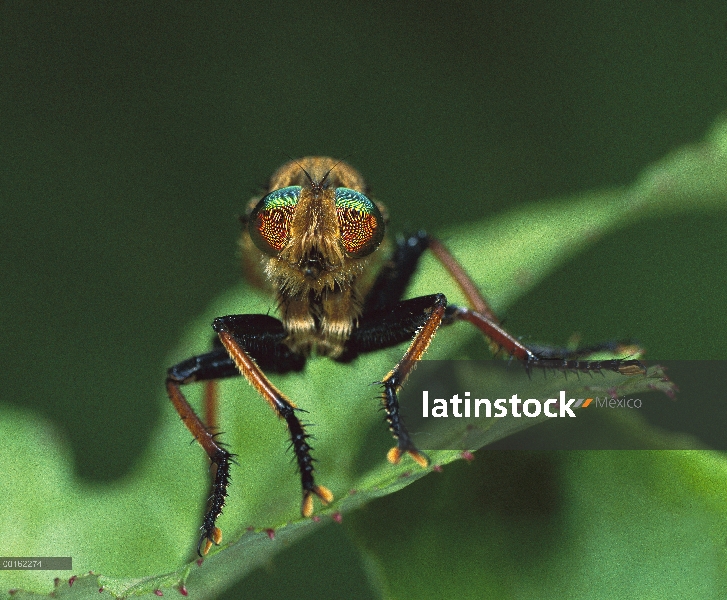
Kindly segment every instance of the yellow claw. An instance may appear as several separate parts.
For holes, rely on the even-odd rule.
[[[306,518],[311,516],[313,512],[313,497],[311,492],[317,496],[325,506],[333,501],[334,497],[328,488],[319,485],[314,487],[309,491],[305,491],[304,493],[301,511],[302,516]]]
[[[423,454],[415,450],[407,450],[408,454],[423,468],[427,468],[429,465],[429,459]]]
[[[387,460],[392,464],[399,464],[401,457],[401,450],[396,446],[391,448],[387,454]]]
[[[328,505],[333,501],[334,497],[331,491],[327,488],[321,485],[313,487],[313,492],[317,495],[324,505]]]
[[[202,550],[202,554],[203,556],[207,555],[213,544],[219,545],[222,539],[222,533],[220,529],[215,526],[212,531],[212,538],[207,538],[205,541],[204,547]]]
[[[412,457],[412,459],[423,468],[427,468],[430,463],[428,457],[415,449],[409,449],[405,451]],[[398,446],[391,448],[387,454],[387,460],[392,464],[398,464],[402,458],[402,453]]]
[[[312,494],[305,492],[303,498],[302,506],[301,509],[301,513],[304,518],[310,517],[313,512],[313,503]]]
[[[213,532],[213,540],[215,544],[215,545],[219,545],[221,542],[222,538],[222,534],[221,529],[217,528],[219,527],[214,527]]]

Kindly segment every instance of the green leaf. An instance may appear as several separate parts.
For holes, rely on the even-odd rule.
[[[324,359],[312,359],[304,374],[273,378],[274,382],[311,415],[318,481],[332,489],[337,499],[330,508],[316,507],[318,519],[300,519],[300,487],[287,447],[285,427],[242,379],[220,384],[221,427],[226,442],[239,457],[240,466],[233,470],[229,500],[218,523],[224,533],[223,545],[200,564],[191,560],[208,486],[206,458],[181,423],[160,389],[160,402],[166,403],[165,416],[145,459],[133,476],[112,485],[90,485],[76,481],[67,452],[58,434],[35,416],[0,407],[0,422],[6,440],[0,450],[4,465],[3,488],[11,491],[0,498],[0,535],[6,556],[73,556],[74,573],[94,572],[68,584],[68,572],[0,571],[0,586],[46,593],[54,590],[53,577],[62,578],[55,597],[79,597],[103,590],[118,597],[153,597],[156,590],[167,593],[183,584],[192,597],[210,597],[265,562],[287,545],[316,529],[320,524],[406,486],[430,472],[404,460],[398,467],[388,464],[383,456],[392,443],[377,411],[377,388],[370,383],[381,378],[401,356],[400,348],[365,357],[346,367]],[[647,171],[632,188],[595,193],[534,205],[443,233],[443,238],[499,312],[586,245],[619,227],[669,211],[707,209],[726,204],[727,124],[721,121],[702,145],[681,150]],[[216,300],[205,315],[192,327],[168,364],[206,350],[211,336],[209,324],[214,316],[235,313],[275,312],[271,299],[241,285]],[[443,291],[452,302],[463,302],[459,292],[430,257],[425,260],[410,295]],[[463,324],[439,332],[427,358],[458,357],[478,335]],[[715,511],[724,511],[707,480],[711,472],[684,458],[679,485],[690,485],[690,491],[709,489]],[[435,451],[431,456],[434,464],[446,464],[460,457],[457,451]],[[200,386],[184,387],[194,405],[200,405]],[[372,566],[381,561],[373,543],[366,548]],[[712,458],[713,467],[723,469],[722,458]],[[636,389],[649,384],[643,377]],[[491,441],[487,434],[476,445]]]
[[[382,502],[376,502],[351,517],[348,522],[368,566],[374,585],[384,598],[599,598],[724,599],[727,588],[724,541],[726,522],[727,461],[718,453],[693,451],[536,453],[492,450],[482,459],[478,456],[471,465],[454,466],[424,482]],[[420,500],[423,491],[429,499],[425,505]]]

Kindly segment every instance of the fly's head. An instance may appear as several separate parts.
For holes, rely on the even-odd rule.
[[[365,183],[360,174],[346,163],[326,157],[308,157],[283,165],[270,180],[270,192],[252,206],[247,218],[247,235],[256,248],[264,254],[264,269],[266,277],[282,295],[294,297],[306,297],[312,293],[319,296],[325,290],[347,291],[368,266],[385,233],[385,219],[382,213],[383,207],[378,206],[365,195]]]

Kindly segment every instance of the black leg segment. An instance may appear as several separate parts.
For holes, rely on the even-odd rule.
[[[352,332],[345,346],[343,353],[336,359],[341,362],[349,362],[359,355],[391,347],[413,339],[419,330],[427,321],[439,297],[445,298],[440,294],[433,294],[394,303],[393,306],[363,315],[360,319],[358,325]]]
[[[392,306],[402,298],[415,272],[422,254],[427,250],[429,243],[429,237],[424,231],[420,231],[415,234],[402,237],[397,240],[395,249],[389,261],[381,268],[373,285],[369,291],[364,301],[363,312],[364,316]]]

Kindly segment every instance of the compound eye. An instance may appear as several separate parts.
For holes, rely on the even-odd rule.
[[[340,227],[340,237],[345,250],[348,255],[355,258],[363,257],[373,252],[379,245],[384,237],[385,229],[384,221],[380,211],[374,203],[362,193],[348,188],[337,188],[335,192],[335,204]]]
[[[289,186],[271,192],[261,199],[251,214],[248,226],[248,230],[254,244],[262,251],[272,256],[276,256],[286,245],[290,236],[290,227],[295,209],[300,198],[301,186]]]

